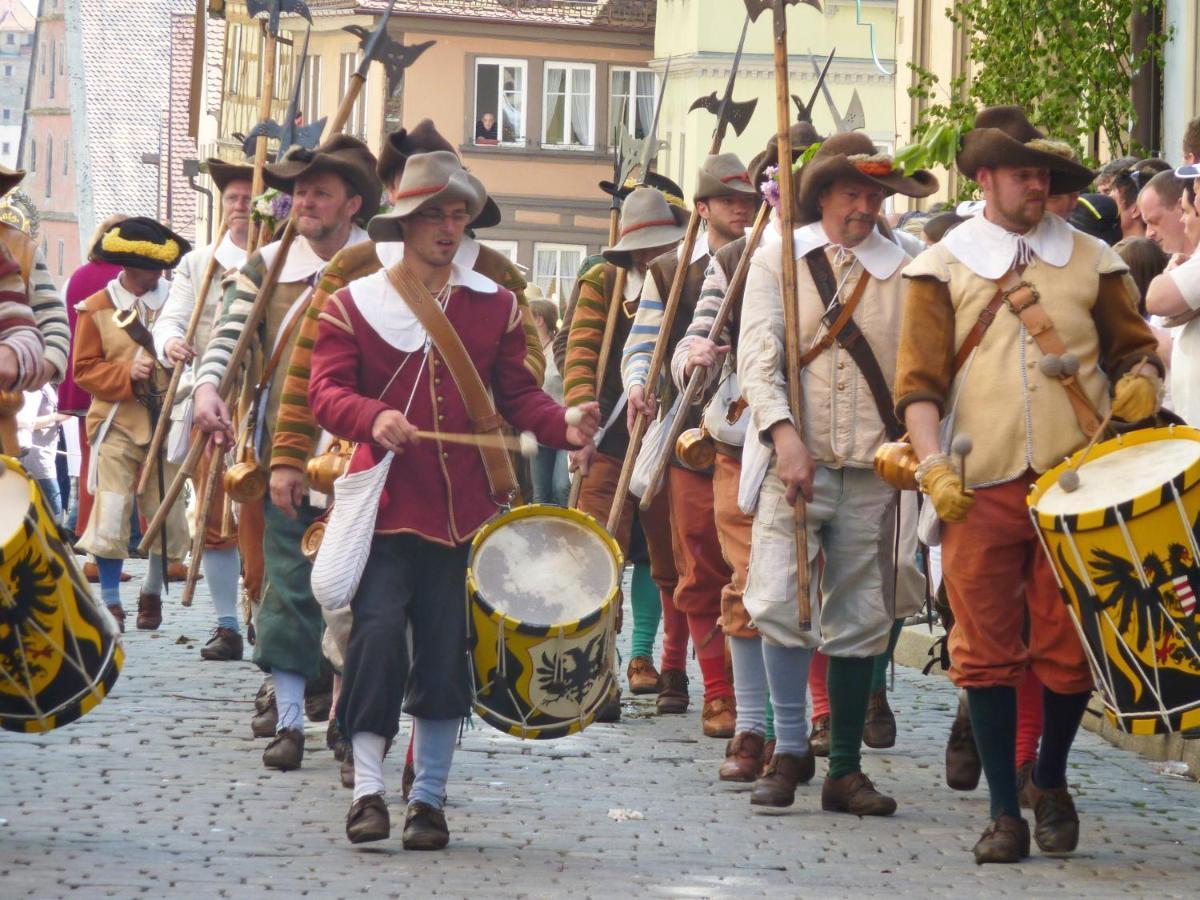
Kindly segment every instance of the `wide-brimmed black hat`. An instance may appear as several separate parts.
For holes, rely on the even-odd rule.
[[[382,188],[376,174],[376,159],[365,143],[351,136],[339,134],[314,149],[292,147],[281,161],[263,167],[263,181],[268,186],[287,193],[293,193],[295,181],[304,175],[331,172],[343,178],[362,199],[362,206],[357,218],[367,221],[379,211]]]
[[[4,196],[20,184],[27,173],[23,170],[16,170],[0,165],[0,197]]]
[[[401,129],[388,135],[384,141],[376,169],[378,177],[385,187],[390,187],[402,176],[408,158],[415,155],[443,151],[458,154],[453,145],[439,133],[432,120],[427,118],[420,121],[411,129]],[[479,216],[467,226],[472,230],[494,227],[502,221],[501,210],[489,195]]]
[[[253,165],[249,164],[230,163],[219,158],[211,157],[205,161],[205,166],[209,175],[218,189],[218,193],[223,193],[231,182],[241,180],[253,182],[254,169]]]
[[[121,221],[100,235],[92,251],[95,259],[128,268],[152,270],[172,270],[192,247],[187,240],[155,220],[147,217],[133,217]]]
[[[748,165],[747,170],[756,189],[761,190],[765,169],[778,164],[778,134],[772,134],[765,148],[753,157]],[[791,124],[789,132],[791,143],[793,164],[812,144],[821,142],[823,139],[809,121],[801,121]]]
[[[964,137],[955,162],[963,175],[974,180],[978,168],[1013,167],[1032,167],[1049,169],[1051,174],[1050,194],[1064,194],[1082,191],[1095,179],[1095,173],[1062,151],[1062,143],[1048,139],[1045,134],[1030,123],[1020,106],[1009,105],[990,107],[978,112],[972,129]]]
[[[1110,196],[1094,193],[1080,195],[1076,206],[1068,218],[1068,222],[1078,230],[1098,238],[1111,246],[1121,240],[1122,234],[1119,209],[1116,202]]]
[[[668,177],[655,171],[645,174],[644,179],[631,177],[627,178],[624,184],[617,188],[611,180],[603,180],[599,182],[599,186],[602,191],[610,196],[615,196],[623,200],[637,188],[642,186],[654,188],[662,193],[670,205],[688,210],[682,187]]]
[[[928,196],[937,190],[938,184],[936,177],[926,170],[919,170],[906,177],[893,163],[891,157],[880,153],[870,138],[858,132],[848,132],[834,135],[822,142],[819,148],[798,174],[797,201],[802,222],[813,222],[822,218],[818,200],[823,189],[840,178],[851,178],[864,181],[882,188],[889,194],[898,194],[918,198]]]

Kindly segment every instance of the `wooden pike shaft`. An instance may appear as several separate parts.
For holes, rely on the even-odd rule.
[[[731,279],[708,336],[710,341],[718,340],[732,313],[733,298],[743,289],[748,273],[750,262],[769,221],[770,206],[764,202],[759,210],[751,233]],[[673,422],[669,437],[663,446],[661,456],[656,460],[649,486],[641,500],[640,507],[644,512],[650,507],[675,450],[676,442],[684,429],[687,417],[679,414]],[[697,369],[692,372],[685,387],[681,401],[681,409],[689,409],[698,395],[705,377],[705,370]]]
[[[264,48],[263,90],[260,99],[260,122],[266,122],[272,118],[272,104],[274,92],[275,66],[277,51],[277,37],[268,30],[265,37]],[[260,196],[264,190],[263,170],[266,163],[268,148],[268,137],[262,133],[256,139],[251,198]],[[251,228],[248,239],[247,256],[254,253],[262,242],[259,229]]]
[[[242,360],[257,337],[258,328],[266,314],[267,302],[274,290],[296,234],[294,219],[289,219],[280,241],[280,245],[244,324],[218,388],[218,395],[227,405],[239,378]],[[153,518],[148,524],[139,548],[146,553],[153,544],[153,540],[164,525],[168,512],[179,496],[187,479],[191,477],[207,442],[198,429],[193,429],[191,444],[187,455],[167,490]]]
[[[203,484],[201,494],[198,500],[191,552],[191,559],[181,601],[184,607],[191,606],[197,580],[199,576],[204,550],[207,521],[206,511],[211,505],[217,482],[224,470],[223,460],[224,454],[214,449],[210,466]]]
[[[796,291],[797,273],[794,249],[794,185],[792,174],[791,124],[786,25],[780,18],[786,15],[785,6],[777,5],[774,11],[774,55],[776,94],[778,165],[780,192],[780,221],[782,265],[781,294],[784,316],[787,385],[789,409],[798,430],[801,422],[801,390],[799,360],[801,355]],[[797,565],[797,598],[800,628],[805,631],[811,630],[811,609],[805,500],[797,494],[794,510]]]
[[[356,71],[351,77],[347,90],[333,118],[327,125],[323,140],[328,140],[332,137],[343,132],[366,81],[365,77]]]
[[[183,375],[186,368],[185,364],[175,364],[162,404],[162,410],[148,448],[146,460],[156,460],[169,431],[171,422],[170,413]],[[214,252],[205,269],[196,298],[195,305],[190,317],[183,341],[190,346],[193,342],[203,313],[208,293],[216,274],[219,263]],[[136,494],[140,496],[147,486],[153,466],[144,466],[136,487]],[[223,221],[218,231],[214,247],[219,246],[227,233],[227,224]]]

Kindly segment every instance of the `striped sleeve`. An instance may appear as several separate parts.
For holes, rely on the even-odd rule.
[[[0,343],[12,350],[17,359],[19,383],[13,389],[27,388],[41,376],[41,363],[44,353],[43,337],[36,325],[19,265],[4,246],[0,243]]]
[[[70,362],[71,332],[66,306],[53,281],[43,253],[40,248],[36,252],[34,269],[30,274],[28,291],[29,303],[38,329],[41,333],[45,343],[45,360],[54,368],[53,383],[60,383],[66,376]]]
[[[203,358],[197,370],[195,385],[207,384],[218,387],[228,368],[233,351],[242,333],[246,321],[265,276],[265,266],[261,253],[255,253],[238,272],[224,281],[222,303],[218,321],[212,332]]]
[[[663,320],[665,304],[660,294],[657,282],[652,272],[648,272],[646,277],[637,311],[622,355],[622,381],[627,392],[636,386],[644,386]]]
[[[567,340],[567,348],[563,373],[565,406],[575,406],[596,400],[597,367],[607,319],[608,301],[603,264],[594,267],[582,276],[578,283],[578,297]]]
[[[724,300],[728,285],[724,270],[714,256],[709,266],[691,322],[684,336],[677,345],[671,360],[671,377],[679,390],[683,392],[687,382],[685,371],[689,350],[697,338],[708,339],[713,324]],[[708,371],[701,395],[716,381],[720,373],[719,367],[713,367]],[[731,341],[730,330],[727,323],[719,337],[717,344],[726,345]]]
[[[543,384],[546,366],[544,352],[541,342],[525,293],[527,283],[515,266],[508,262],[504,276],[500,281],[501,285],[514,293],[520,310],[526,345],[525,367],[532,375],[539,386]]]
[[[316,448],[320,431],[308,401],[308,391],[311,374],[312,353],[319,329],[319,321],[333,294],[342,289],[347,282],[338,274],[327,270],[315,290],[299,327],[294,347],[290,355],[280,399],[271,452],[270,468],[285,467],[303,470]]]

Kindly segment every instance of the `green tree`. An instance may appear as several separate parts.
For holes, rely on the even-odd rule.
[[[1024,107],[1031,120],[1050,136],[1070,143],[1085,161],[1095,164],[1096,148],[1106,141],[1115,155],[1140,152],[1130,134],[1134,111],[1130,87],[1132,74],[1147,62],[1160,61],[1170,32],[1153,35],[1144,49],[1134,54],[1129,26],[1132,14],[1154,12],[1161,4],[1153,0],[959,0],[946,13],[967,44],[972,77],[960,76],[944,87],[933,72],[911,63],[916,78],[908,94],[927,102],[914,129],[914,140],[920,140],[941,126],[968,129],[978,107],[1015,103]]]

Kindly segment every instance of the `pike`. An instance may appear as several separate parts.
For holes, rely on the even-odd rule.
[[[171,425],[169,411],[173,408],[174,402],[186,365],[177,363],[172,370],[172,374],[162,401],[162,408],[169,413],[159,417],[148,448],[147,459],[157,459]],[[207,296],[220,264],[214,252],[205,269],[197,292],[195,305],[190,316],[183,342],[190,346],[193,342],[201,320]],[[142,470],[137,483],[135,494],[140,497],[149,481],[151,467],[145,466]],[[222,221],[217,234],[214,249],[222,243],[228,229],[228,222]]]
[[[359,25],[344,26],[342,30],[359,38],[363,59],[355,73],[350,78],[361,85],[365,83],[370,62],[377,59],[383,66],[387,76],[389,96],[394,96],[402,85],[404,72],[423,52],[437,42],[432,40],[414,45],[403,45],[391,38],[386,31],[396,0],[391,0],[376,26],[371,32]],[[342,131],[352,109],[352,104],[348,105],[343,101],[331,126],[331,135]]]
[[[265,318],[268,301],[276,286],[296,234],[296,222],[294,214],[288,220],[279,242],[279,249],[266,273],[264,280],[249,311],[218,387],[218,395],[227,406],[232,398],[242,361],[257,336],[257,330]],[[145,530],[141,546],[151,546],[154,535],[164,526],[167,513],[179,496],[187,479],[191,477],[209,440],[202,440],[198,430],[194,428],[188,452],[169,488],[162,497],[157,511]],[[389,46],[384,31],[387,21],[386,16],[363,46],[364,59],[351,81],[342,105],[332,125],[337,126],[326,136],[326,140],[343,132],[345,122],[365,83],[365,73],[376,52]],[[300,0],[273,0],[287,10],[304,5]],[[402,68],[406,68],[426,47],[410,57]],[[257,0],[261,11],[266,8],[267,0]],[[261,171],[255,170],[260,181],[257,193],[261,193]],[[208,509],[198,511],[205,517],[200,521],[207,521]]]
[[[676,268],[670,289],[664,305],[663,316],[645,382],[645,393],[648,398],[655,390],[665,359],[667,345],[678,309],[690,260],[698,234],[701,219],[694,204],[679,254],[681,262]],[[635,462],[649,421],[645,415],[637,415],[630,431],[630,438],[607,524],[609,534],[615,534],[626,500]],[[747,17],[722,98],[716,109],[717,120],[708,154],[713,155],[719,153],[736,107],[732,97],[750,21]]]
[[[741,102],[733,101],[732,90],[741,59],[750,21],[749,15],[745,21],[733,62],[730,79],[727,83],[724,96],[719,102],[715,91],[708,95],[696,99],[689,108],[689,112],[699,109],[704,109],[717,117],[720,129],[723,117],[728,124],[734,128],[736,134],[740,137],[747,126],[757,106],[758,98]]]
[[[645,185],[659,150],[667,144],[658,140],[658,130],[672,59],[668,57],[659,91],[654,115],[649,132],[641,141],[632,141],[623,125],[614,164],[613,198],[610,213],[609,246],[615,245],[619,237],[620,192],[630,171],[636,166],[639,170],[638,186]],[[627,275],[625,267],[617,267],[597,363],[594,393],[599,398],[612,349],[618,318],[623,305],[623,297]],[[581,472],[574,480],[568,504],[573,508],[577,505],[582,486],[583,476]]]
[[[780,189],[779,209],[782,264],[781,294],[784,316],[787,385],[789,408],[793,421],[798,425],[802,420],[799,363],[800,356],[798,310],[795,304],[797,273],[794,245],[794,184],[792,176],[791,116],[789,103],[786,7],[802,1],[798,0],[745,0],[748,12],[755,20],[767,7],[772,10],[777,119],[778,177]],[[810,574],[808,560],[806,512],[804,497],[798,493],[794,508],[797,573],[797,598],[800,630],[811,631]],[[818,10],[823,11],[819,0],[801,0]]]
[[[252,19],[263,13],[268,14],[263,55],[263,84],[260,100],[260,122],[267,123],[271,118],[271,106],[273,98],[277,48],[279,38],[281,14],[285,12],[298,14],[312,24],[312,15],[304,0],[246,0],[247,11]],[[267,162],[268,138],[265,132],[259,134],[256,139],[254,157],[254,170],[252,182],[252,198],[264,193],[263,168]],[[252,254],[258,247],[259,229],[251,229],[246,255]]]
[[[818,84],[830,109],[838,133],[844,133],[860,129],[865,127],[865,115],[861,100],[856,89],[853,92],[845,116],[840,114],[833,99],[832,95],[825,81],[823,73],[818,67],[815,59],[810,51],[809,57],[814,69],[822,74]],[[829,65],[828,59],[824,68],[827,70]]]
[[[817,98],[824,87],[827,74],[836,53],[836,47],[832,47],[823,66],[818,68],[818,79],[807,104],[803,103],[797,95],[793,94],[792,99],[797,108],[797,122],[812,122],[812,114]]]
[[[311,27],[306,30],[303,47],[295,68],[295,75],[288,105],[281,124],[269,119],[254,126],[243,141],[243,152],[249,157],[256,150],[258,137],[265,134],[267,138],[278,140],[278,146],[274,161],[280,161],[291,147],[298,146],[309,149],[317,145],[325,125],[325,118],[298,127],[295,123],[299,113],[300,94],[303,85],[311,33]]]

